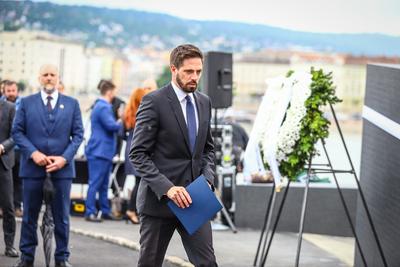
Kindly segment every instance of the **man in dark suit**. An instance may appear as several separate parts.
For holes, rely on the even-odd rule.
[[[39,80],[41,85],[41,92],[26,97],[22,99],[14,121],[12,132],[15,143],[21,148],[20,176],[23,180],[23,199],[24,211],[21,232],[20,249],[22,254],[20,261],[14,266],[19,267],[29,267],[33,265],[37,243],[37,224],[39,212],[42,205],[43,183],[47,172],[51,174],[56,193],[51,205],[55,226],[55,236],[56,244],[55,257],[56,267],[71,266],[68,260],[70,252],[68,247],[69,235],[69,218],[70,194],[72,179],[75,175],[73,158],[83,138],[83,130],[81,114],[78,101],[73,98],[58,93],[57,89],[58,79],[58,69],[52,65],[45,65],[40,68]]]
[[[16,217],[22,217],[22,181],[19,176],[19,163],[20,155],[19,146],[14,147],[15,161],[14,167],[12,168],[14,199],[14,205],[15,213]],[[4,87],[4,95],[0,98],[15,104],[16,111],[18,110],[21,99],[19,95],[19,91],[17,83],[10,80],[5,82]]]
[[[12,168],[14,164],[14,142],[11,136],[11,128],[15,113],[15,106],[7,101],[0,101],[0,175],[0,206],[3,210],[3,227],[5,246],[6,246],[5,255],[11,257],[18,257],[18,253],[14,247],[14,240],[16,223],[15,220],[13,200],[13,191]]]
[[[189,235],[178,220],[170,210],[166,204],[170,199],[182,208],[189,207],[192,201],[185,187],[203,173],[212,189],[214,180],[214,147],[210,129],[211,105],[209,98],[205,95],[196,91],[201,74],[203,63],[203,57],[201,51],[193,45],[182,45],[177,47],[171,52],[170,61],[170,67],[172,74],[172,80],[170,84],[147,95],[142,100],[137,116],[133,142],[130,153],[130,158],[142,179],[138,191],[137,206],[140,217],[140,255],[138,266],[158,267],[162,265],[166,250],[176,228],[181,236],[183,244],[189,259],[195,266],[217,266],[212,243],[212,235],[210,222],[205,223],[194,235]]]

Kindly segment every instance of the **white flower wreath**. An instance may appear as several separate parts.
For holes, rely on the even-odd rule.
[[[304,103],[311,94],[310,85],[312,81],[310,73],[294,73],[289,77],[279,77],[268,82],[268,91],[266,95],[268,98],[262,111],[265,116],[258,133],[258,137],[263,155],[263,162],[268,164],[273,175],[277,185],[281,184],[282,178],[279,169],[280,162],[287,160],[287,156],[293,151],[293,148],[300,136],[301,122],[307,111]]]
[[[246,149],[244,160],[244,173],[266,173],[264,169],[269,169],[272,173],[277,189],[282,183],[282,175],[289,179],[294,180],[303,169],[308,159],[315,152],[315,145],[318,140],[329,136],[329,121],[323,117],[321,107],[327,104],[334,104],[342,101],[335,96],[335,87],[332,81],[332,73],[325,73],[321,70],[315,70],[311,68],[310,72],[289,72],[287,77],[279,77],[268,81],[268,87],[258,111],[248,145]],[[308,138],[299,139],[305,134]]]

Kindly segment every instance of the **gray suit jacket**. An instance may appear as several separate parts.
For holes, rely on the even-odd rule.
[[[147,95],[143,98],[136,117],[136,123],[133,140],[130,152],[130,159],[142,179],[139,186],[137,200],[137,208],[139,213],[160,217],[174,217],[166,204],[169,199],[164,195],[173,186],[186,186],[199,176],[203,174],[212,186],[214,181],[214,147],[210,129],[211,111],[211,102],[207,96],[199,92],[194,93],[198,115],[198,133],[195,146],[195,151],[191,154],[187,127],[179,101],[170,84]]]
[[[4,147],[7,153],[0,155],[0,161],[6,169],[7,170],[11,169],[15,164],[14,157],[14,142],[11,136],[11,130],[13,121],[15,114],[15,106],[11,103],[4,100],[0,100],[0,142]]]

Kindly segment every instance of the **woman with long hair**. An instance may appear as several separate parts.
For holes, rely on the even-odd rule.
[[[124,125],[127,132],[129,133],[127,143],[125,155],[125,171],[126,175],[135,175],[135,185],[132,191],[126,214],[128,220],[135,224],[139,224],[139,219],[137,214],[136,205],[136,200],[138,188],[140,181],[140,177],[138,173],[137,173],[129,159],[129,153],[133,137],[134,129],[136,121],[136,114],[143,96],[147,94],[156,89],[156,83],[152,80],[146,80],[143,87],[134,89],[130,97],[125,110],[124,115]]]

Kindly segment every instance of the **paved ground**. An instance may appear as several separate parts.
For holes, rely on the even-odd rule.
[[[94,266],[101,267],[120,267],[135,266],[138,258],[138,252],[116,245],[106,242],[99,241],[95,239],[75,234],[71,234],[70,248],[71,254],[70,262],[75,267],[90,267]],[[0,245],[0,267],[11,267],[16,262],[16,258],[9,258],[4,256],[4,242],[1,240]],[[35,267],[45,267],[44,257],[43,254],[42,245],[41,242],[36,252]],[[51,266],[54,266],[54,259],[52,259]],[[19,231],[17,231],[18,235],[16,240],[19,240]],[[1,239],[2,239],[2,230],[1,233]]]
[[[79,217],[71,217],[71,262],[74,267],[120,267],[132,267],[137,266],[139,231],[139,226],[120,222],[113,222],[107,221],[100,224],[87,222]],[[300,266],[315,267],[332,267],[351,266],[354,248],[353,239],[311,235],[306,235],[303,243]],[[218,263],[222,267],[243,267],[252,266],[259,237],[259,231],[240,229],[237,234],[227,231],[213,231],[214,245]],[[266,266],[279,267],[288,267],[294,265],[297,240],[297,235],[292,233],[276,233]],[[168,249],[164,267],[181,266],[192,266],[186,261],[187,258],[178,234],[175,234]],[[0,267],[11,267],[15,260],[4,256],[4,244],[2,240],[2,230],[0,230],[1,237],[0,246]],[[44,266],[43,252],[40,246],[36,253],[37,261],[35,266],[40,267]],[[19,234],[16,239],[16,244],[19,240]],[[115,245],[109,242],[120,244]]]
[[[252,266],[259,238],[259,231],[240,229],[238,233],[234,234],[230,231],[213,231],[214,244],[217,260],[220,267],[243,267]],[[352,253],[354,249],[353,240],[348,238],[334,238],[338,245],[348,251],[336,256],[330,251],[326,251],[323,245],[330,241],[331,237],[324,237],[320,240],[309,238],[305,238],[303,244],[300,265],[310,267],[331,267],[350,266],[351,264],[346,264],[346,256]],[[100,224],[90,223],[78,217],[72,217],[72,229],[82,231],[88,233],[101,233],[106,236],[119,237],[126,241],[132,246],[138,247],[139,233],[139,226],[120,222],[112,222],[108,221]],[[267,266],[280,267],[294,266],[295,255],[297,243],[297,235],[292,233],[276,233],[267,262]],[[187,259],[185,252],[181,243],[179,235],[175,234],[167,251],[167,255],[177,257],[183,259]]]

